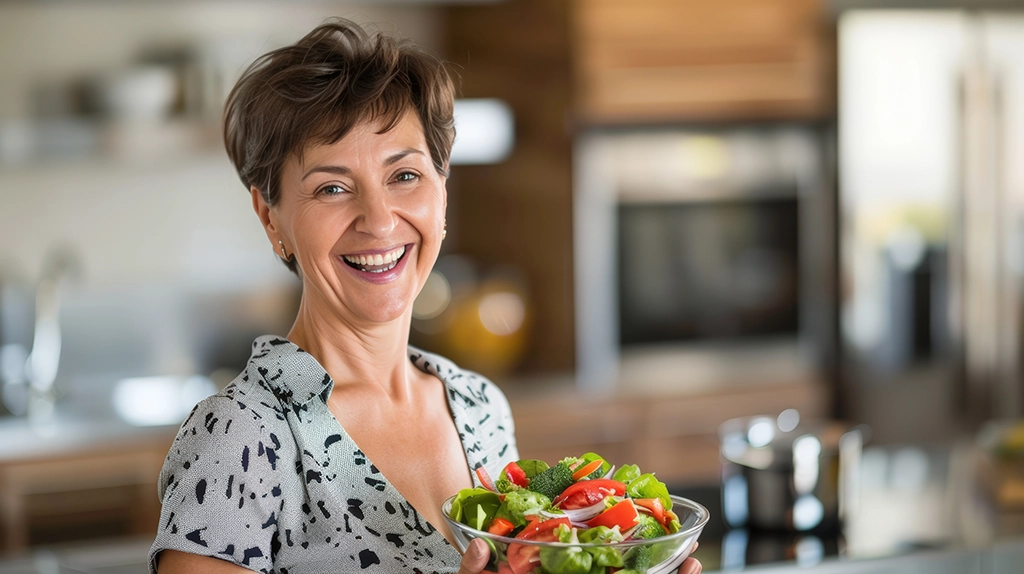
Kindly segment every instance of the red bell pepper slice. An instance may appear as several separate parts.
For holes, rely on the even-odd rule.
[[[632,500],[633,499],[624,499],[587,522],[588,527],[604,526],[611,528],[618,525],[621,531],[625,531],[637,524],[638,520],[638,512]]]
[[[662,504],[660,498],[640,498],[638,499],[633,499],[635,504],[649,510],[653,518],[655,518],[658,522],[664,526],[667,518]]]
[[[513,531],[515,527],[514,524],[503,518],[497,517],[492,520],[491,525],[487,528],[487,532],[501,536],[505,536]]]

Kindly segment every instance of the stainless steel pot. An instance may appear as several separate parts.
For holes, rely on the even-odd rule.
[[[728,420],[718,428],[721,448],[723,513],[726,523],[732,527],[782,531],[829,531],[838,529],[857,498],[857,472],[864,439],[864,429],[828,421],[802,423],[796,411],[788,410],[777,416],[759,416]]]

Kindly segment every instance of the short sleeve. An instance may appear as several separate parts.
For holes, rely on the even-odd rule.
[[[508,462],[517,461],[519,457],[515,435],[515,426],[512,411],[506,396],[493,382],[488,381],[493,393],[493,401],[499,423],[496,427],[500,435],[500,445],[498,449],[502,469]]]
[[[150,573],[156,573],[157,554],[162,550],[171,549],[225,560],[257,572],[271,572],[274,553],[280,547],[277,524],[283,505],[280,464],[275,451],[281,445],[268,440],[256,414],[228,396],[216,395],[201,402],[186,419],[173,443],[160,474],[159,491],[162,502],[161,516],[157,535],[149,555]]]

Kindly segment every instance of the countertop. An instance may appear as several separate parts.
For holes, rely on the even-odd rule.
[[[704,563],[706,572],[737,571],[814,574],[955,574],[1006,574],[1024,571],[1024,532],[1014,527],[1015,521],[992,506],[978,490],[971,471],[978,452],[968,444],[947,445],[872,446],[864,451],[861,479],[863,486],[859,507],[841,533],[773,533],[726,529],[722,523],[717,486],[698,488],[671,488],[675,493],[693,498],[708,506],[714,516],[702,536],[696,556]],[[41,548],[0,562],[0,574],[145,574],[149,538],[132,538]]]
[[[71,413],[63,413],[45,422],[31,423],[24,418],[9,417],[0,419],[0,464],[17,461],[64,456],[90,450],[116,450],[126,446],[151,441],[169,442],[179,425],[135,426],[114,417],[94,417],[82,416]]]

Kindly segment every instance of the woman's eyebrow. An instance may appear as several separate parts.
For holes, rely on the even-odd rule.
[[[303,181],[311,175],[315,173],[326,173],[334,175],[347,175],[351,173],[350,169],[344,166],[323,165],[325,166],[318,166],[311,169],[302,176],[301,180]]]
[[[344,166],[326,165],[313,167],[301,177],[303,181],[311,175],[315,173],[326,173],[334,175],[347,175],[351,173],[350,169]],[[400,161],[407,156],[414,154],[425,156],[423,151],[413,148],[407,148],[385,158],[384,165],[392,165]]]
[[[412,154],[426,155],[422,151],[415,148],[407,148],[397,153],[390,156],[385,160],[384,165],[391,165]]]

